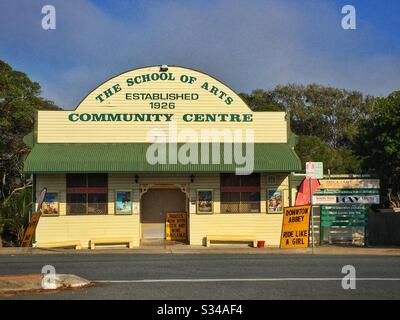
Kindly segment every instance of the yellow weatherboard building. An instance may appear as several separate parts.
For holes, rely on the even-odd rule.
[[[267,245],[279,246],[282,223],[283,207],[291,204],[293,197],[289,180],[290,173],[301,169],[300,161],[294,151],[295,136],[291,132],[285,112],[253,112],[235,92],[211,76],[191,69],[174,66],[152,66],[125,72],[103,83],[84,98],[75,110],[36,112],[34,133],[23,139],[32,149],[25,162],[24,171],[32,174],[36,199],[43,188],[47,187],[47,194],[42,209],[43,214],[38,224],[34,246],[49,246],[53,243],[79,243],[83,248],[100,243],[125,242],[132,246],[139,246],[143,239],[175,239],[194,245],[205,245],[209,239],[253,239],[265,241]]]

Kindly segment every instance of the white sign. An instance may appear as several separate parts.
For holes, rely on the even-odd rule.
[[[347,195],[349,196],[343,195],[345,196],[339,195],[341,196],[336,196],[337,200],[337,203],[342,203],[349,204],[353,203],[362,204],[379,204],[380,200],[378,195],[365,195],[361,196],[357,195]]]
[[[190,198],[190,202],[189,213],[196,213],[197,209],[196,202],[196,198],[195,196],[191,196]]]
[[[336,204],[336,195],[316,195],[314,196],[313,197],[313,204],[317,205],[324,204]]]
[[[318,179],[322,179],[323,177],[323,163],[321,162],[306,162],[306,176],[307,178]]]
[[[314,196],[313,197],[313,204],[317,205],[328,204],[379,204],[380,200],[379,195],[361,195],[363,196],[357,195],[316,195]]]

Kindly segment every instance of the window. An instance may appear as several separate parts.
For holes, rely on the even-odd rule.
[[[67,215],[93,214],[107,214],[108,200],[108,183],[107,174],[67,174],[66,178],[67,188]]]
[[[260,173],[254,173],[249,175],[221,174],[220,178],[221,194],[221,213],[260,213]]]

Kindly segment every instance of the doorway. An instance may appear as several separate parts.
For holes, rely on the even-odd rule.
[[[179,189],[151,189],[142,195],[141,202],[141,213],[140,217],[141,223],[141,239],[157,239],[161,240],[166,238],[165,231],[166,212],[187,212],[187,199],[185,194]]]

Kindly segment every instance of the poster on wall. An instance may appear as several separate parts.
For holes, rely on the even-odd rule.
[[[212,190],[199,190],[197,191],[198,195],[197,208],[198,213],[212,213],[213,209],[212,208],[212,194],[213,194]]]
[[[58,193],[54,192],[49,192],[51,193],[46,193],[42,205],[41,210],[43,214],[52,214],[56,215],[59,214],[59,210]]]
[[[282,190],[272,189],[268,189],[267,192],[267,209],[268,213],[282,213],[283,211],[283,192]]]
[[[116,194],[116,214],[128,214],[132,213],[132,209],[131,192],[129,191],[117,191]]]

